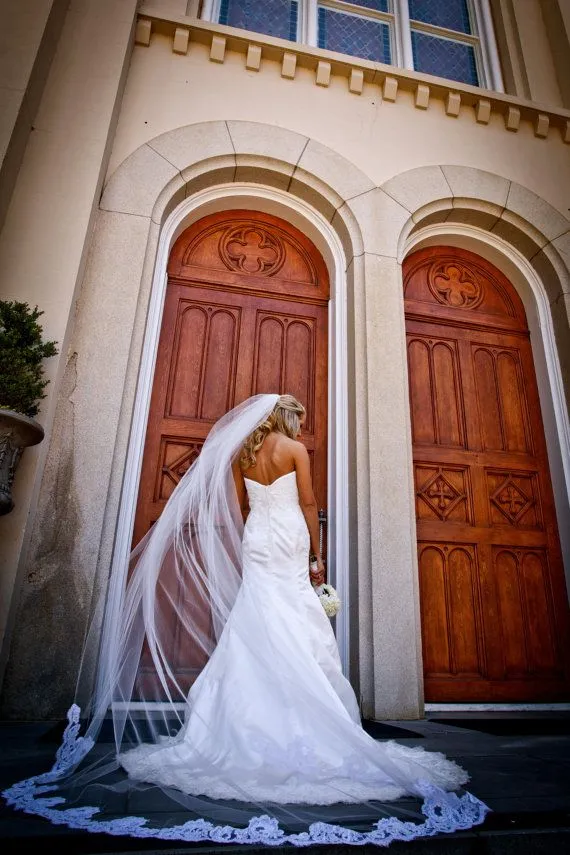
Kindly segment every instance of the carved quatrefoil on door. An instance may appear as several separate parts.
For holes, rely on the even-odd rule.
[[[525,494],[521,487],[516,484],[510,475],[506,479],[491,496],[491,500],[501,512],[512,524],[516,525],[532,505],[534,501]]]
[[[285,248],[282,241],[275,235],[256,225],[248,224],[240,224],[225,231],[220,240],[219,251],[224,264],[230,269],[248,274],[271,276],[277,273],[283,265],[285,258]]]
[[[431,266],[428,273],[428,285],[435,298],[442,304],[455,308],[474,308],[479,305],[483,297],[483,290],[474,272],[463,265],[456,262],[437,261]]]
[[[427,480],[417,492],[418,494],[441,519],[445,520],[458,503],[465,499],[465,494],[457,489],[446,477],[441,467],[432,477]]]

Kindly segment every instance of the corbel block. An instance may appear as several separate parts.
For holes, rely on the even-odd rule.
[[[506,129],[512,132],[516,132],[519,130],[520,122],[520,109],[516,107],[510,106],[507,110],[505,116],[505,125]]]
[[[427,110],[429,106],[430,94],[430,87],[424,84],[418,84],[415,95],[415,105],[417,109]]]
[[[480,99],[477,103],[475,110],[476,114],[476,122],[483,124],[488,124],[490,120],[491,112],[491,102],[487,99]]]
[[[351,70],[349,82],[349,91],[356,94],[362,94],[364,81],[364,73],[362,69],[358,69],[352,68]]]
[[[548,114],[543,114],[539,113],[536,119],[535,126],[535,136],[542,138],[546,138],[548,134],[550,121]]]
[[[385,76],[383,83],[383,100],[391,102],[395,102],[397,98],[398,86],[398,81],[395,77]]]
[[[152,22],[148,19],[138,19],[136,24],[135,33],[135,44],[145,46],[149,46],[150,42],[152,27]]]
[[[448,116],[456,117],[459,115],[461,103],[461,96],[459,93],[449,92],[447,96],[445,109]]]
[[[246,68],[252,70],[259,71],[261,62],[261,57],[262,53],[261,46],[252,44],[249,44],[246,59]]]
[[[173,39],[173,52],[184,55],[186,55],[188,50],[190,31],[186,28],[180,27],[176,27]]]
[[[212,39],[209,59],[214,62],[223,63],[225,59],[226,41],[225,37],[217,35],[213,35]]]
[[[316,84],[324,87],[328,87],[330,83],[331,71],[331,66],[330,62],[323,61],[319,61],[317,66],[316,79]]]
[[[286,51],[283,55],[282,63],[281,76],[290,79],[294,79],[296,72],[296,67],[297,59],[297,55]]]

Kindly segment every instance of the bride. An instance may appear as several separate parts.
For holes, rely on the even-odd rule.
[[[357,698],[342,672],[334,632],[313,587],[323,582],[325,570],[319,547],[319,526],[307,451],[298,438],[306,416],[304,407],[292,395],[257,395],[235,408],[214,426],[198,458],[176,488],[159,520],[133,553],[133,566],[125,595],[108,604],[96,690],[90,702],[91,723],[85,736],[77,739],[77,711],[53,771],[17,793],[4,794],[12,804],[72,825],[81,810],[84,828],[144,836],[166,836],[165,828],[151,829],[145,819],[84,820],[86,808],[45,806],[38,811],[38,784],[55,783],[74,806],[77,793],[110,773],[108,756],[83,772],[86,756],[110,707],[115,731],[115,777],[118,764],[128,775],[128,787],[159,789],[187,811],[185,824],[168,827],[171,839],[212,839],[226,842],[307,843],[329,841],[387,843],[471,826],[483,821],[487,808],[472,795],[453,793],[469,779],[466,772],[443,755],[372,739],[361,727]],[[423,799],[422,814],[401,808],[396,801],[405,796]],[[106,787],[118,792],[126,784],[115,779]],[[263,816],[252,816],[253,807],[263,806]],[[247,828],[237,828],[241,817],[250,819]],[[309,572],[309,552],[317,559]],[[220,826],[219,818],[230,819],[231,825]]]

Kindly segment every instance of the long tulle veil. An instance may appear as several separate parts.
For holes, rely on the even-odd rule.
[[[131,555],[130,577],[119,611],[119,620],[109,609],[103,631],[99,670],[91,715],[95,721],[104,717],[111,706],[117,747],[122,743],[127,722],[136,730],[130,710],[133,702],[137,722],[144,721],[146,729],[154,735],[172,730],[172,719],[182,720],[190,675],[179,668],[176,659],[188,658],[194,662],[196,671],[203,667],[215,646],[235,601],[242,577],[241,548],[243,524],[232,474],[232,464],[250,433],[267,418],[278,400],[278,394],[265,394],[252,397],[223,416],[212,428],[199,455],[178,484],[159,518]]]
[[[231,781],[236,797],[223,801],[128,779],[120,764],[122,754],[145,743],[160,747],[183,731],[192,707],[192,686],[214,650],[230,614],[241,586],[243,525],[231,468],[248,435],[272,412],[279,395],[255,395],[229,412],[213,426],[198,458],[179,482],[159,518],[131,555],[127,585],[107,599],[96,680],[81,712],[75,703],[69,711],[69,723],[52,771],[20,782],[3,793],[10,804],[58,823],[92,831],[176,840],[306,845],[313,842],[377,843],[384,846],[394,839],[407,839],[471,826],[483,819],[487,808],[470,794],[447,793],[421,779],[421,765],[404,770],[387,760],[392,779],[424,801],[423,805],[387,803],[342,804],[343,792],[338,790],[338,804],[323,805],[258,803],[236,779]],[[330,735],[331,750],[342,756],[342,745],[332,745],[355,725],[334,714],[311,682],[305,683],[293,664],[294,653],[273,648],[270,619],[262,606],[253,627],[240,627],[241,641],[261,678],[283,696],[283,704],[290,704],[289,685],[300,716]],[[79,682],[83,687],[90,670],[86,665]],[[209,773],[224,776],[217,765]]]

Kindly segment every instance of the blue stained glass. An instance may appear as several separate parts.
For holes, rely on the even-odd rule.
[[[391,4],[390,0],[341,0],[341,2],[348,2],[354,5],[363,7],[383,12],[391,12]]]
[[[298,2],[291,2],[290,20],[289,31],[289,39],[293,41],[297,41],[298,23]]]
[[[445,39],[412,30],[411,35],[414,64],[414,68],[418,71],[477,86],[479,85],[474,48],[462,42]]]
[[[293,41],[297,40],[298,3],[293,0],[222,0],[220,8],[219,23]]]
[[[319,7],[318,14],[318,47],[374,61],[391,64],[390,29],[389,25],[378,20],[337,12],[327,8]]]
[[[472,33],[467,0],[409,0],[409,13],[411,19],[465,33]]]

